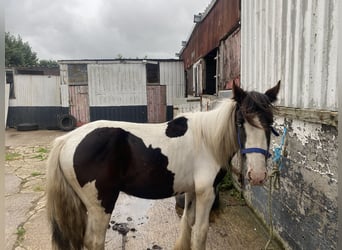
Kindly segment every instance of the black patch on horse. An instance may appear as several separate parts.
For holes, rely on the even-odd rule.
[[[96,180],[95,185],[98,191],[98,200],[101,200],[101,204],[105,209],[106,213],[111,213],[114,208],[115,202],[120,191],[140,198],[155,199],[167,198],[173,195],[173,190],[174,174],[167,169],[168,164],[168,160],[167,156],[163,155],[160,148],[146,147],[142,139],[120,128],[114,128],[104,127],[95,129],[87,135],[85,137],[76,148],[73,160],[76,176],[79,183],[82,187],[89,182]]]
[[[184,117],[180,117],[166,123],[168,124],[166,131],[166,134],[167,136],[172,138],[174,137],[178,137],[183,136],[186,132],[188,128],[187,121],[188,119]]]

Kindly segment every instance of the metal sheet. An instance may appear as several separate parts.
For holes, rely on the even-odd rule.
[[[167,103],[167,105],[172,105],[175,98],[180,98],[185,96],[185,79],[183,62],[179,61],[175,61],[177,62],[160,62],[160,84],[162,85],[166,85]]]
[[[290,107],[323,109],[330,110],[337,110],[338,105],[337,90],[337,22],[336,0],[325,1],[311,0],[298,1],[294,0],[265,1],[259,0],[254,1],[242,0],[241,15],[241,85],[245,88],[253,90],[263,91],[281,79],[282,87],[278,104]]]
[[[9,106],[13,107],[18,106],[57,106],[61,105],[59,83],[60,85],[60,76],[32,75],[14,75],[14,83],[15,99],[10,99]]]
[[[145,65],[141,63],[132,63],[129,62],[125,63],[99,64],[88,64],[88,71],[89,100],[90,106],[114,106],[145,105],[147,104],[146,97],[146,74]]]
[[[91,121],[100,120],[104,119],[105,120],[114,120],[121,121],[138,122],[143,123],[147,122],[147,106],[135,106],[129,105],[131,106],[119,106],[103,107],[105,106],[90,107],[90,117]]]
[[[7,121],[7,127],[15,127],[22,123],[33,123],[38,124],[40,129],[58,129],[58,117],[63,114],[67,114],[69,109],[58,106],[54,107],[50,106],[49,107],[35,106],[37,107],[29,106],[24,106],[16,107],[12,106],[14,107],[9,107]]]

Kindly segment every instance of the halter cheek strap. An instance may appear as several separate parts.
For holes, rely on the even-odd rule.
[[[267,158],[269,158],[273,155],[268,152],[270,151],[260,148],[251,147],[253,148],[247,148],[243,149],[240,137],[240,132],[241,124],[238,124],[238,141],[241,153],[241,154],[254,153],[258,153],[262,154]],[[271,131],[275,136],[279,136],[279,133],[272,127],[271,126]]]

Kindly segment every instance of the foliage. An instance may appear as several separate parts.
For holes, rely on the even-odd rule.
[[[21,154],[14,152],[7,152],[5,156],[5,160],[7,161],[11,161],[19,159],[21,156]]]
[[[40,60],[39,62],[39,66],[42,67],[52,68],[53,67],[57,67],[59,66],[57,62],[58,61],[52,60]]]
[[[22,67],[37,66],[38,62],[37,53],[33,52],[28,42],[24,42],[20,36],[19,35],[16,37],[8,32],[6,32],[5,35],[5,66],[8,67]]]
[[[33,158],[39,159],[41,160],[45,160],[47,157],[48,150],[45,148],[39,147],[39,148],[35,150],[35,152],[36,154],[31,157]]]
[[[26,232],[25,227],[24,229],[23,225],[19,225],[17,228],[17,233],[16,231],[17,237],[16,245],[20,244],[20,241],[21,243],[24,239],[24,236]]]
[[[31,173],[32,178],[33,177],[36,177],[41,175],[43,174],[37,171],[35,171]]]
[[[234,188],[233,181],[230,171],[227,171],[227,172],[220,184],[219,189],[222,191],[226,190],[230,190]]]

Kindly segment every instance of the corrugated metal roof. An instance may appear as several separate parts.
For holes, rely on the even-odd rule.
[[[325,1],[311,0],[254,1],[242,0],[241,13],[241,83],[244,88],[262,91],[274,85],[278,80],[282,79],[282,85],[279,104],[290,107],[334,110],[338,109],[337,86],[337,19],[336,0]]]

